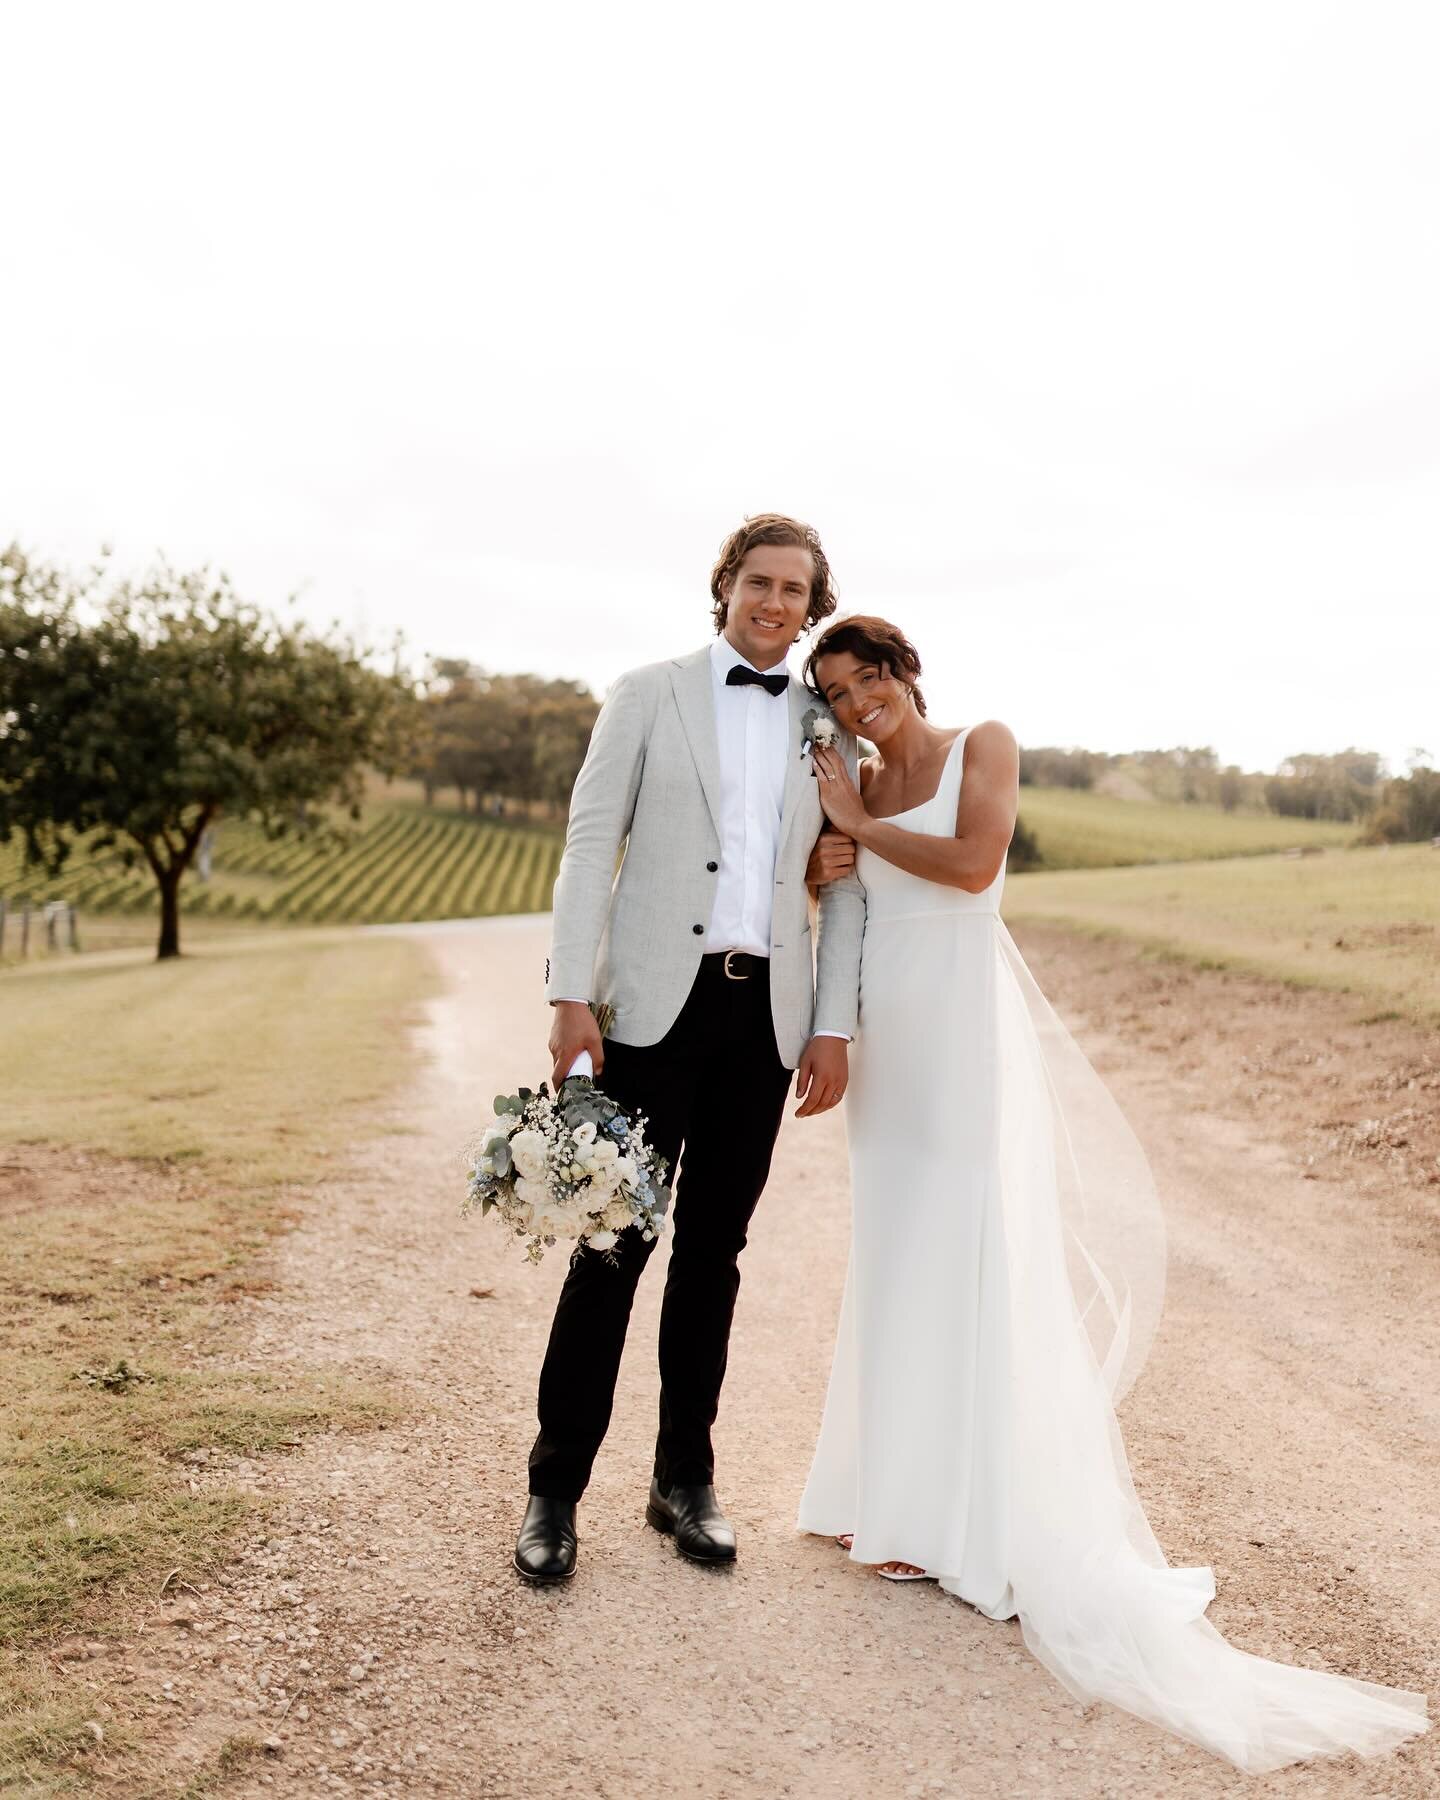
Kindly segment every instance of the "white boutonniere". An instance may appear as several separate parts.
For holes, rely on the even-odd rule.
[[[811,707],[802,716],[802,759],[809,756],[816,745],[829,749],[837,742],[839,733],[838,723],[830,713]]]

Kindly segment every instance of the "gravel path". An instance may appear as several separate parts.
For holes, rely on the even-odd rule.
[[[841,1117],[787,1122],[750,1243],[718,1438],[720,1491],[740,1532],[740,1562],[728,1573],[692,1567],[642,1521],[656,1395],[657,1270],[642,1282],[610,1435],[581,1514],[582,1570],[565,1589],[527,1589],[508,1566],[533,1422],[533,1388],[564,1255],[532,1271],[491,1227],[458,1220],[459,1145],[494,1092],[544,1072],[543,921],[426,932],[449,980],[424,1029],[431,1060],[364,1176],[333,1185],[271,1257],[279,1290],[252,1303],[254,1361],[276,1369],[333,1362],[397,1383],[414,1411],[385,1432],[315,1440],[288,1456],[225,1471],[280,1499],[280,1523],[216,1582],[151,1621],[128,1662],[129,1692],[175,1781],[231,1738],[273,1741],[238,1767],[226,1792],[510,1797],[773,1796],[1427,1795],[1440,1791],[1440,1733],[1379,1764],[1331,1763],[1248,1782],[1208,1756],[1104,1707],[1082,1712],[1022,1647],[1017,1627],[989,1622],[925,1584],[889,1586],[792,1527],[821,1401],[846,1252],[848,1189]],[[1221,1592],[1209,1616],[1242,1647],[1431,1692],[1440,1688],[1436,1627],[1440,1419],[1435,1311],[1440,1166],[1409,1142],[1357,1157],[1369,1090],[1390,1081],[1396,1111],[1433,1112],[1440,1067],[1435,1040],[1394,1024],[1354,1034],[1354,1003],[1139,962],[1132,952],[1033,929],[1023,937],[1037,975],[1095,1056],[1151,1153],[1172,1229],[1170,1301],[1149,1367],[1121,1414],[1143,1500],[1172,1561],[1213,1563]]]

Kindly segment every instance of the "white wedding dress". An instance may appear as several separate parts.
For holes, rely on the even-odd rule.
[[[1018,1616],[1028,1647],[1080,1701],[1107,1700],[1258,1773],[1326,1753],[1380,1754],[1427,1727],[1424,1696],[1260,1659],[1230,1646],[1203,1616],[1215,1590],[1211,1570],[1169,1568],[1136,1497],[1112,1406],[1140,1368],[1160,1313],[1164,1234],[1144,1154],[1097,1076],[1039,992],[998,913],[1004,873],[975,895],[912,876],[862,847],[857,868],[868,892],[859,1028],[846,1107],[853,1182],[853,1243],[823,1421],[798,1519],[802,1531],[853,1535],[856,1562],[908,1561],[938,1577],[940,1586],[995,1618]],[[953,833],[964,762],[964,732],[952,745],[937,795],[889,821],[915,833]]]

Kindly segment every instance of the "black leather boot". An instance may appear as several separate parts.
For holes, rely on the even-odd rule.
[[[653,1478],[646,1513],[647,1522],[658,1531],[674,1535],[678,1549],[690,1560],[709,1564],[733,1562],[737,1556],[734,1530],[721,1511],[713,1485],[674,1485],[666,1495],[657,1480]]]
[[[516,1541],[514,1566],[520,1575],[533,1583],[551,1583],[569,1579],[575,1573],[578,1542],[576,1531],[576,1502],[532,1494]]]

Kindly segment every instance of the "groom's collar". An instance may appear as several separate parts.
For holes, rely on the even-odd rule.
[[[760,671],[737,651],[722,632],[716,638],[710,647],[711,662],[719,679],[723,684],[731,668],[741,666],[754,669],[756,673],[775,674],[786,674],[794,682],[793,672],[788,665],[788,660],[780,662],[767,671]]]

